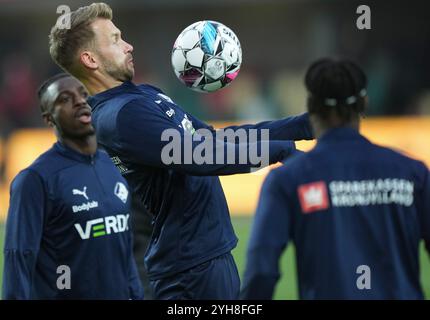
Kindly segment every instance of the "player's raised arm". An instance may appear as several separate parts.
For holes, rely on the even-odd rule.
[[[291,140],[295,141],[304,140],[310,140],[314,139],[314,134],[309,119],[309,115],[307,112],[299,115],[292,116],[277,120],[259,122],[255,124],[234,125],[225,127],[218,129],[223,131],[231,130],[235,132],[242,130],[249,134],[250,130],[268,130],[269,134],[268,140]],[[186,114],[192,122],[195,129],[207,129],[211,131],[216,139],[217,130],[212,126],[190,114]],[[154,90],[157,90],[160,94],[165,95],[163,91],[158,88],[151,86]],[[179,106],[175,105],[175,107],[181,110]],[[260,135],[257,139],[260,140]]]
[[[295,144],[291,141],[270,141],[250,143],[231,143],[214,139],[210,136],[200,136],[198,131],[194,134],[176,126],[163,114],[156,109],[145,106],[138,100],[134,100],[126,104],[119,113],[116,124],[118,142],[123,150],[127,150],[129,160],[146,165],[173,169],[194,175],[224,175],[250,172],[252,168],[259,168],[262,164],[269,165],[283,160],[295,152]],[[260,155],[267,158],[266,163],[254,161],[250,154]],[[213,161],[201,162],[195,156],[202,155]],[[171,161],[171,152],[180,154],[177,161]]]
[[[43,182],[39,176],[34,172],[30,170],[24,170],[14,180],[11,187],[11,197],[6,226],[6,234],[4,252],[4,263],[2,297],[4,299],[29,299],[31,295],[33,276],[35,269],[37,257],[41,240],[44,220],[44,210],[46,202]]]
[[[309,116],[307,112],[299,115],[287,117],[279,120],[265,121],[254,124],[235,125],[222,128],[224,130],[234,130],[232,131],[244,130],[248,133],[250,129],[259,130],[265,129],[269,130],[269,140],[292,140],[296,141],[301,140],[311,140],[315,138],[309,121]],[[193,120],[193,123],[196,123],[196,127],[212,129],[215,134],[216,130],[200,120],[191,116]]]
[[[263,185],[253,225],[247,253],[247,259],[241,293],[241,298],[246,300],[263,299],[272,299],[276,282],[277,282],[280,276],[279,269],[279,260],[284,249],[287,246],[290,234],[289,229],[291,225],[290,220],[290,215],[287,196],[283,190],[282,184],[278,184],[276,174],[272,171],[267,177]]]

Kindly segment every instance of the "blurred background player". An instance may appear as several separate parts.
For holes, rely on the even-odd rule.
[[[234,260],[230,252],[238,243],[232,227],[227,205],[218,175],[245,173],[258,166],[247,159],[246,163],[238,164],[240,144],[232,144],[236,157],[234,164],[226,164],[226,151],[223,164],[176,164],[166,165],[161,158],[161,152],[167,142],[161,141],[161,135],[167,129],[175,129],[181,136],[181,149],[186,134],[193,134],[196,129],[204,128],[209,129],[215,134],[215,130],[184,111],[158,89],[149,85],[136,86],[131,81],[134,75],[133,47],[122,39],[121,32],[112,22],[112,10],[105,4],[100,3],[82,7],[71,13],[71,28],[67,30],[53,26],[50,37],[50,53],[56,63],[82,81],[93,96],[89,101],[93,109],[93,122],[96,129],[99,143],[110,155],[153,217],[153,233],[145,259],[155,299],[236,299],[239,293],[239,277]],[[308,116],[303,115],[282,120],[238,127],[232,129],[270,129],[270,164],[283,159],[295,150],[294,143],[286,140],[312,139]],[[224,150],[231,144],[219,141],[213,147]],[[199,144],[194,143],[191,152]],[[252,147],[246,144],[245,150]]]
[[[67,74],[58,74],[45,82],[40,88],[38,93],[43,117],[46,123],[54,129],[58,142],[27,168],[19,173],[12,183],[10,206],[7,219],[4,258],[3,289],[2,294],[3,299],[143,299],[141,286],[132,252],[132,240],[129,226],[130,208],[130,199],[126,182],[112,163],[106,153],[97,150],[95,131],[91,123],[91,110],[86,101],[89,93],[79,81]],[[58,282],[63,270],[58,272],[60,266],[69,268],[68,280],[64,280],[65,287],[59,287]]]
[[[276,169],[268,175],[262,189],[248,250],[246,268],[241,295],[243,299],[271,299],[279,276],[279,258],[291,239],[296,250],[299,291],[300,299],[423,299],[419,276],[418,248],[422,238],[425,242],[428,252],[430,248],[430,175],[424,164],[389,149],[375,145],[359,133],[359,119],[367,104],[366,88],[367,84],[366,76],[358,65],[346,60],[323,59],[312,64],[306,73],[305,84],[309,93],[307,105],[313,129],[318,140],[316,147],[309,152],[287,160],[287,166]]]

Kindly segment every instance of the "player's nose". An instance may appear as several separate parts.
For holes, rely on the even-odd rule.
[[[125,53],[132,53],[134,49],[132,45],[127,42],[125,42]]]
[[[75,96],[75,106],[79,106],[86,105],[87,103],[87,99],[84,95],[78,94],[76,95]]]

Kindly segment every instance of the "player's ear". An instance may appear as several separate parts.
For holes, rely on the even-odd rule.
[[[359,99],[358,111],[359,117],[364,118],[368,107],[368,103],[369,101],[368,96],[366,96],[360,101]]]
[[[369,98],[367,95],[364,99],[364,106],[363,110],[364,108],[363,112],[366,112],[368,107],[369,99]]]
[[[93,70],[98,68],[98,64],[93,53],[90,51],[83,51],[80,53],[79,60],[80,58],[80,63],[86,67],[86,68],[93,69]]]
[[[52,114],[48,113],[49,112],[44,112],[42,115],[44,121],[46,125],[53,128],[54,126],[55,128],[55,121],[53,119]]]

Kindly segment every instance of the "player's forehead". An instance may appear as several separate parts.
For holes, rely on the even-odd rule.
[[[117,33],[121,33],[120,31],[111,20],[102,18],[97,18],[91,25],[92,28],[96,35],[97,36],[105,36],[109,37]]]
[[[52,83],[46,90],[45,97],[45,101],[48,103],[54,103],[57,98],[62,94],[83,90],[86,91],[86,90],[82,83],[73,77],[67,76],[68,77],[61,78]]]

